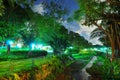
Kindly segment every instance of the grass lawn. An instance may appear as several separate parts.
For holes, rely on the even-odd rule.
[[[29,70],[31,67],[33,63],[33,59],[34,61],[34,65],[38,66],[50,61],[50,57],[37,57],[39,58],[34,58],[24,59],[16,60],[2,61],[0,63],[0,76],[3,76],[7,74],[8,75],[12,73],[18,72],[26,70]],[[89,62],[90,59],[89,60],[88,57],[91,58],[90,57],[90,55],[88,56],[88,55],[84,56],[86,55],[81,55],[73,54],[78,56],[77,57],[76,59],[80,59],[83,60],[87,59],[86,61]]]
[[[15,72],[19,72],[23,70],[29,70],[33,64],[33,59],[34,61],[34,65],[38,66],[47,62],[50,61],[49,57],[44,58],[32,58],[28,59],[14,60],[4,61],[0,62],[0,76],[2,76],[6,74],[10,74]],[[49,58],[47,59],[45,58]]]
[[[32,65],[38,66],[42,67],[40,66],[45,63],[48,63],[53,60],[52,59],[50,56],[45,56],[47,57],[42,57],[32,58],[24,59],[14,60],[10,59],[9,61],[9,59],[6,61],[1,61],[0,64],[0,77],[13,74],[14,73],[25,71],[27,71],[31,69]],[[89,52],[82,52],[78,54],[72,54],[72,57],[77,60],[81,61],[83,64],[81,64],[81,67],[83,67],[91,60],[92,56],[93,56],[97,53],[93,51],[94,52],[91,52],[87,51]],[[1,52],[0,50],[1,53],[5,52],[4,48]],[[15,49],[12,49],[12,51],[15,51]],[[22,50],[24,51],[28,50],[26,49]]]

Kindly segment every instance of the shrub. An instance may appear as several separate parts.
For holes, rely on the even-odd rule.
[[[103,65],[98,65],[97,63],[95,64],[90,68],[86,69],[87,72],[91,74],[93,78],[97,78],[100,79],[101,78],[103,80],[107,80],[111,79],[116,80],[120,79],[120,75],[119,77],[120,73],[120,63],[119,62],[120,60],[116,60],[112,62],[111,62],[107,59],[105,60]]]
[[[14,51],[9,54],[5,54],[4,52],[1,56],[0,54],[0,61],[11,60],[23,59],[27,58],[31,58],[38,57],[47,56],[47,51]]]
[[[78,52],[80,51],[79,48],[74,48],[72,49],[68,49],[67,53],[70,54],[80,53]]]
[[[14,55],[18,55],[16,56],[22,55],[26,57],[33,57],[46,56],[47,55],[47,51],[15,51],[11,53]]]

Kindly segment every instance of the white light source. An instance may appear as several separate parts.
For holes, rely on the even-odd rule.
[[[33,43],[31,45],[33,51],[35,47],[35,44]]]
[[[7,43],[8,44],[12,45],[14,42],[10,40],[8,40]]]
[[[20,43],[18,43],[17,46],[18,48],[22,48],[22,44]]]

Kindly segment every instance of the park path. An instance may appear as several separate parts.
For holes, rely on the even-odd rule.
[[[81,70],[80,75],[81,79],[79,80],[90,80],[90,73],[89,75],[86,71],[86,67],[87,68],[93,67],[92,66],[95,60],[96,62],[97,58],[95,55],[88,64]]]
[[[78,60],[70,65],[70,66],[65,69],[64,72],[59,75],[56,80],[89,80],[89,76],[91,76],[86,72],[86,68],[88,68],[92,67],[94,61],[97,60],[97,57],[95,56],[94,55],[87,65],[83,68],[84,63],[83,65],[84,61],[83,62],[80,60]]]

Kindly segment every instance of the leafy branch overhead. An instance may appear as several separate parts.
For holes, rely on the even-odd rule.
[[[105,42],[106,40],[111,44],[107,44],[110,45],[112,50],[112,61],[115,57],[115,55],[119,55],[120,57],[120,33],[119,35],[120,27],[120,2],[117,0],[109,0],[101,1],[103,0],[98,1],[92,0],[91,1],[87,0],[76,0],[79,2],[80,8],[76,13],[75,16],[80,16],[80,18],[78,18],[84,20],[84,25],[92,26],[93,25],[98,27],[91,33],[92,35],[92,37],[96,37],[96,36],[101,38],[102,36],[102,40],[103,38]]]

